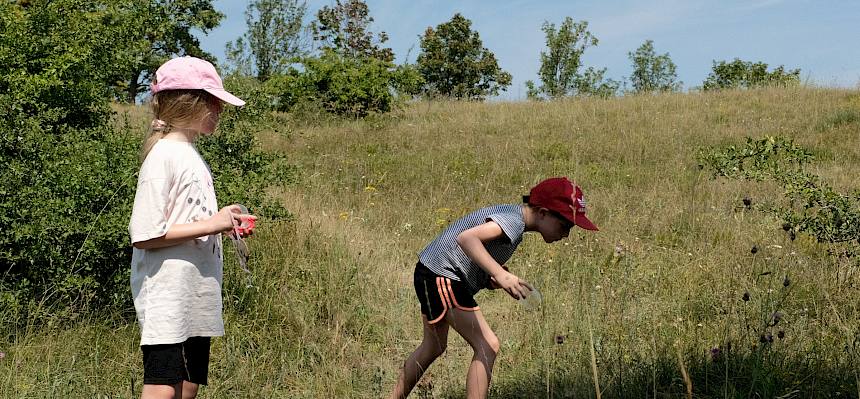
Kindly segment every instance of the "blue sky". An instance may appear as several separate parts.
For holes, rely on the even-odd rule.
[[[627,54],[649,39],[653,40],[657,54],[668,53],[677,66],[677,73],[685,88],[701,85],[711,69],[713,60],[731,60],[737,57],[747,61],[762,61],[773,67],[780,65],[801,69],[803,79],[823,86],[860,87],[860,0],[638,0],[568,1],[482,0],[440,1],[422,0],[366,0],[374,20],[372,32],[386,31],[391,39],[385,43],[395,51],[397,63],[403,62],[411,47],[408,61],[413,63],[419,50],[419,37],[427,27],[447,22],[457,11],[471,20],[486,47],[495,54],[502,68],[513,75],[513,83],[501,97],[515,101],[525,97],[524,81],[537,79],[540,52],[545,49],[545,39],[540,27],[545,20],[560,25],[566,16],[589,22],[589,30],[599,39],[599,44],[586,50],[584,60],[587,66],[607,68],[606,77],[618,80],[629,76],[633,70]],[[219,27],[200,38],[204,49],[223,61],[225,43],[242,35],[246,29],[244,13],[249,1],[215,0],[214,5],[226,16]],[[320,7],[334,3],[328,0],[309,0],[307,18],[312,18]]]

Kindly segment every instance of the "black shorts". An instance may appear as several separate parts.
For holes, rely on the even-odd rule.
[[[436,275],[424,265],[419,262],[416,266],[414,274],[414,285],[421,309],[421,313],[425,315],[430,324],[434,324],[444,317],[448,309],[455,308],[466,311],[475,311],[480,309],[465,283]]]
[[[187,381],[205,386],[208,381],[208,369],[210,350],[210,337],[192,337],[182,343],[157,345],[142,345],[144,369],[144,384],[161,385],[174,385],[183,381]]]

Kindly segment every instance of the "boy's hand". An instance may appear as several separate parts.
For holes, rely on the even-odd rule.
[[[495,290],[501,288],[501,286],[496,282],[495,277],[490,276],[490,284],[488,288],[492,290]],[[505,266],[502,265],[502,267],[505,271],[509,271],[509,269]]]
[[[533,288],[529,283],[513,274],[507,271],[504,271],[492,277],[498,287],[503,289],[512,297],[517,300],[525,298]]]

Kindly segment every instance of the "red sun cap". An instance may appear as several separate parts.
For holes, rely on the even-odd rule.
[[[555,212],[561,215],[569,221],[583,229],[597,231],[598,227],[586,217],[586,204],[580,187],[575,185],[566,177],[554,177],[542,181],[532,188],[527,201],[529,205],[545,208]]]

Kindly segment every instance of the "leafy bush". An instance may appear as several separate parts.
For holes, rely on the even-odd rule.
[[[745,146],[741,147],[732,146],[722,149],[702,150],[699,155],[700,162],[712,169],[715,176],[758,181],[771,180],[781,185],[785,191],[786,204],[773,204],[765,208],[783,219],[783,229],[793,238],[798,233],[806,233],[823,243],[834,243],[856,241],[860,242],[860,190],[847,194],[839,193],[816,176],[804,171],[803,166],[814,159],[810,152],[794,144],[791,140],[778,137],[767,137],[757,140],[748,138]]]
[[[134,188],[133,179],[139,140],[112,131],[105,78],[123,69],[125,63],[115,45],[123,41],[124,30],[107,19],[98,6],[86,1],[61,0],[24,7],[4,2],[0,8],[0,109],[0,161],[5,167],[0,170],[0,219],[5,232],[0,239],[0,265],[3,275],[0,289],[8,292],[2,299],[4,308],[29,313],[40,307],[38,302],[74,302],[127,303],[123,289],[129,284],[121,271],[127,269],[129,249],[126,230]]]
[[[718,62],[714,61],[712,71],[703,83],[703,90],[710,90],[732,88],[752,88],[766,86],[787,86],[799,84],[800,79],[800,69],[786,70],[782,65],[769,72],[767,71],[768,65],[762,62],[746,62],[737,58],[730,62],[722,61]]]
[[[266,84],[270,93],[277,95],[276,110],[289,111],[303,103],[314,103],[331,113],[354,117],[363,117],[373,113],[382,113],[391,111],[396,103],[398,93],[410,95],[414,93],[420,85],[420,78],[413,68],[405,67],[394,68],[391,63],[374,58],[348,58],[326,49],[319,58],[310,57],[302,60],[303,72],[293,69],[287,74],[271,78]]]
[[[634,52],[629,52],[628,56],[633,65],[634,70],[630,78],[634,93],[666,92],[672,92],[681,90],[682,83],[677,81],[676,66],[667,52],[661,55],[657,55],[654,49],[653,40],[647,40]]]
[[[215,183],[216,192],[220,204],[240,203],[245,205],[256,215],[275,220],[279,219],[290,218],[291,214],[278,202],[265,194],[265,188],[273,184],[296,183],[298,178],[298,170],[290,164],[284,154],[263,152],[254,134],[264,128],[277,131],[276,126],[282,123],[271,112],[272,98],[264,92],[264,88],[253,77],[246,80],[227,79],[228,88],[233,93],[246,100],[246,105],[240,108],[226,106],[216,134],[199,140],[198,147],[211,169]]]
[[[0,2],[0,113],[0,200],[0,225],[5,233],[0,238],[0,327],[48,316],[64,319],[88,308],[127,309],[131,302],[128,279],[131,249],[127,229],[133,199],[141,138],[128,120],[115,119],[109,105],[110,90],[105,78],[126,70],[125,52],[121,47],[128,35],[140,34],[120,25],[104,11],[104,4],[80,0],[60,0],[24,6]],[[254,145],[253,132],[243,120],[258,118],[264,112],[252,102],[247,110],[230,110],[223,115],[222,134],[201,144],[218,181],[220,202],[241,201],[276,218],[288,213],[264,197],[264,187],[280,181],[293,181],[295,172],[280,156],[262,154]]]

